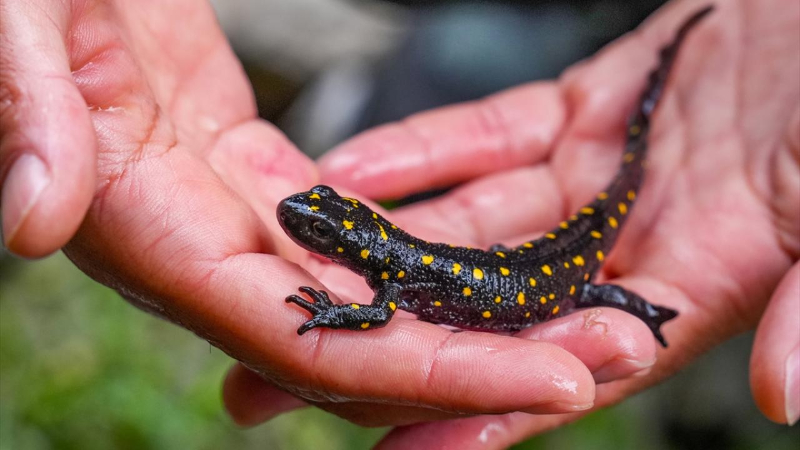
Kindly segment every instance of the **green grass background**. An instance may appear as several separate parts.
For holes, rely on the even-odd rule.
[[[34,263],[0,254],[0,450],[23,449],[360,449],[372,447],[388,429],[364,429],[312,408],[292,412],[253,429],[238,429],[223,412],[219,384],[232,361],[220,351],[186,331],[148,315],[127,304],[112,291],[88,279],[61,254]],[[800,428],[774,425],[760,416],[751,399],[747,385],[747,364],[751,335],[727,343],[670,381],[633,398],[616,407],[592,414],[579,422],[522,443],[514,449],[755,449],[796,449],[800,439]]]

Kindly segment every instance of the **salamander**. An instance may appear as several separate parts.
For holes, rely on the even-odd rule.
[[[429,242],[411,236],[357,199],[339,196],[332,188],[322,185],[291,196],[280,202],[276,212],[282,228],[298,245],[346,267],[363,277],[375,294],[371,304],[333,304],[325,291],[303,286],[298,289],[313,301],[298,295],[289,295],[286,300],[310,312],[314,316],[297,329],[299,335],[317,327],[356,330],[367,330],[387,325],[398,308],[413,313],[421,320],[475,330],[511,332],[567,314],[578,308],[607,306],[620,309],[636,316],[646,323],[657,340],[666,348],[667,343],[661,332],[661,324],[677,316],[677,310],[651,304],[635,293],[613,284],[592,284],[593,280],[630,214],[642,182],[651,116],[658,102],[681,44],[687,34],[713,7],[707,7],[693,14],[678,30],[672,42],[661,49],[659,63],[650,75],[637,107],[628,120],[627,138],[620,169],[605,189],[591,201],[542,237],[511,248],[495,245],[486,250]]]

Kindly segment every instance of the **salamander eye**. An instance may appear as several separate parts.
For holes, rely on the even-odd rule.
[[[335,231],[333,227],[328,223],[324,221],[316,221],[312,223],[312,230],[314,234],[318,237],[327,239],[333,237]]]

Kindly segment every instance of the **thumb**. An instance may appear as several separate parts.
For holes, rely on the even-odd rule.
[[[788,271],[775,291],[759,324],[757,330],[750,363],[750,383],[755,400],[761,410],[767,417],[775,422],[793,424],[800,418],[800,323],[800,261]]]
[[[0,3],[0,123],[0,205],[3,241],[9,250],[23,257],[39,257],[49,254],[64,245],[77,230],[90,204],[95,186],[96,142],[93,127],[86,104],[73,81],[65,40],[70,28],[69,13],[61,3],[41,0],[9,1]]]

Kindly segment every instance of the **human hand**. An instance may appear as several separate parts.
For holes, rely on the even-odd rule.
[[[613,379],[627,375],[653,360],[654,343],[636,337],[650,332],[642,324],[622,325],[583,356],[550,343],[477,333],[453,334],[437,325],[396,319],[388,328],[365,333],[325,330],[299,338],[295,331],[307,316],[283,302],[300,285],[323,286],[292,261],[300,262],[327,283],[337,270],[309,258],[281,232],[275,217],[275,206],[285,195],[309,188],[318,179],[314,167],[276,129],[257,119],[250,87],[206,4],[193,2],[7,1],[0,8],[0,166],[3,179],[2,204],[4,242],[12,252],[29,257],[43,256],[65,244],[65,253],[86,273],[117,290],[131,302],[186,327],[238,359],[284,390],[328,408],[351,407],[366,420],[401,423],[473,413],[514,411],[549,412],[573,411],[590,406],[594,398],[594,378]],[[360,278],[329,282],[336,292],[347,296],[363,288]],[[360,412],[375,405],[392,413],[374,420]],[[284,393],[283,408],[299,404]],[[520,380],[542,380],[520,389]]]
[[[604,269],[606,278],[635,290],[651,302],[680,310],[680,316],[664,328],[671,347],[658,353],[658,361],[649,375],[598,385],[596,406],[609,405],[667,377],[713,346],[759,324],[751,367],[754,396],[765,415],[778,422],[795,421],[800,410],[798,383],[800,356],[800,265],[800,167],[800,59],[800,9],[784,2],[739,1],[722,3],[686,40],[652,129],[647,180],[634,211]],[[660,48],[685,18],[706,4],[698,0],[672,3],[634,33],[617,41],[595,58],[568,71],[558,83],[538,83],[505,92],[482,101],[423,114],[367,132],[334,150],[320,162],[324,182],[345,186],[370,198],[390,198],[459,182],[467,182],[438,199],[392,211],[392,221],[409,228],[423,222],[434,229],[419,232],[421,238],[484,246],[499,241],[512,245],[550,228],[598,193],[618,167],[624,136],[624,121]],[[432,447],[503,448],[525,437],[574,419],[580,414],[541,416],[513,413],[396,428],[382,443],[382,448]],[[257,415],[259,404],[243,404],[235,371],[227,392],[227,403],[242,406],[243,414]],[[551,327],[535,336],[557,341],[575,330]],[[248,391],[265,393],[261,400],[281,398],[266,385],[254,381]],[[618,323],[605,324],[612,333]],[[490,431],[491,440],[478,439]]]

